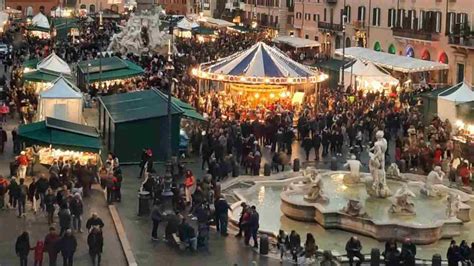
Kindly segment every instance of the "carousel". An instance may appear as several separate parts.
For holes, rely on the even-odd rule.
[[[259,42],[248,49],[215,61],[201,64],[198,68],[192,69],[192,74],[199,79],[199,89],[206,91],[216,91],[224,96],[226,102],[252,107],[265,106],[278,102],[280,103],[284,102],[294,105],[301,105],[306,97],[311,97],[317,99],[318,88],[317,84],[327,79],[327,75],[320,72],[318,69],[309,67],[294,61],[288,57],[276,47],[272,47],[262,42]]]

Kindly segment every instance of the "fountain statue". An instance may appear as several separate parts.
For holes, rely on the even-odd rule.
[[[435,166],[433,170],[429,173],[426,179],[426,181],[423,187],[421,188],[420,193],[421,193],[426,196],[431,197],[438,197],[442,195],[441,191],[435,186],[441,184],[443,180],[445,173],[441,170],[441,166]]]
[[[362,203],[358,200],[354,199],[350,199],[345,207],[342,208],[341,212],[351,216],[358,217],[367,218],[368,216],[363,207]]]
[[[460,209],[461,200],[459,195],[458,194],[450,193],[447,198],[447,205],[446,214],[448,218],[456,217]]]
[[[385,153],[387,149],[387,145],[386,141],[383,137],[383,131],[377,131],[376,135],[377,139],[373,147],[369,153],[370,160],[369,161],[369,168],[372,178],[372,184],[366,184],[367,192],[370,196],[382,198],[386,198],[390,196],[391,192],[386,182],[385,166]]]
[[[160,30],[161,21],[159,17],[162,12],[161,6],[151,11],[143,11],[142,13],[132,14],[126,24],[119,33],[113,35],[108,48],[109,51],[121,52],[122,54],[131,53],[139,55],[143,52],[147,52],[151,50],[155,50],[167,45],[170,38],[170,35],[166,32]]]
[[[316,175],[314,179],[312,177],[311,180],[311,187],[309,191],[305,196],[304,194],[304,200],[310,202],[324,203],[325,204],[329,202],[329,198],[325,195],[324,194],[323,189],[323,185],[322,180],[320,175]]]
[[[392,213],[410,215],[414,215],[416,214],[414,206],[414,203],[410,201],[410,197],[414,198],[417,196],[410,190],[409,190],[408,186],[405,182],[400,189],[398,189],[393,197],[392,204],[389,210],[390,213]]]
[[[360,171],[361,163],[358,159],[357,161],[355,155],[351,155],[351,159],[347,160],[347,162],[344,166],[345,168],[349,167],[350,171],[350,174],[348,174],[344,175],[343,182],[347,184],[352,184],[359,183],[360,181]]]
[[[389,178],[394,179],[403,180],[405,179],[403,175],[401,173],[397,164],[396,163],[392,163],[387,169],[386,173],[386,177]]]
[[[316,168],[312,167],[307,167],[303,172],[303,176],[308,177],[312,180],[316,178],[317,174],[317,172]]]

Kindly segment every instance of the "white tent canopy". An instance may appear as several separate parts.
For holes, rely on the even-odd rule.
[[[447,64],[419,59],[403,56],[395,55],[383,52],[378,52],[367,48],[357,47],[350,47],[345,49],[345,57],[357,59],[361,60],[365,62],[371,62],[380,67],[383,67],[389,69],[406,73],[412,73],[428,71],[441,70],[445,70],[449,68]],[[334,53],[342,57],[343,53],[342,49],[337,49]]]
[[[43,71],[59,73],[67,75],[71,75],[71,69],[67,63],[57,55],[53,52],[39,63],[38,62],[37,69],[39,70],[43,70]]]
[[[50,29],[50,25],[48,19],[45,15],[40,12],[32,18],[32,25],[36,25],[35,26],[47,29]]]
[[[316,41],[313,40],[296,37],[290,36],[279,36],[275,38],[274,37],[273,42],[278,43],[282,43],[290,46],[296,48],[306,48],[319,47],[320,43]]]
[[[380,70],[373,64],[369,62],[365,65],[361,60],[357,60],[353,65],[348,67],[344,70],[346,74],[344,77],[345,84],[349,84],[352,80],[353,84],[356,80],[360,84],[359,86],[369,87],[373,89],[378,90],[391,86],[397,85],[399,82],[397,79],[386,73]],[[353,77],[351,78],[351,73]]]
[[[457,104],[469,102],[474,101],[474,92],[471,85],[466,82],[462,82],[453,86],[453,87],[440,94],[437,99],[438,103],[437,107],[438,109],[438,116],[443,120],[448,119],[454,125],[457,119],[457,115],[456,106]]]
[[[203,20],[205,22],[212,25],[212,26],[223,27],[235,26],[235,24],[227,21],[225,20],[208,17],[204,17]]]
[[[48,89],[40,93],[39,100],[39,106],[38,119],[39,121],[43,120],[47,117],[51,117],[72,122],[75,123],[82,124],[83,95],[79,91],[79,89],[62,76],[55,80],[52,86]]]
[[[184,30],[188,30],[189,31],[195,28],[200,27],[198,26],[200,25],[195,22],[191,21],[186,18],[182,18],[177,24],[177,28]]]

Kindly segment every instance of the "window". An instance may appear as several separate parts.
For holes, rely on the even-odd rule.
[[[415,30],[416,14],[416,10],[409,10],[407,14],[407,21],[405,26],[409,29],[414,30]]]
[[[358,11],[358,21],[365,21],[365,10],[366,10],[365,6],[359,6]]]
[[[82,4],[80,7],[80,9],[86,9],[86,5]]]
[[[396,10],[394,8],[390,8],[388,11],[388,22],[387,26],[390,28],[395,27],[396,23]]]
[[[276,26],[278,23],[278,16],[275,16],[275,20],[274,21]]]
[[[307,13],[305,13],[305,20],[310,20],[311,18],[311,14]]]
[[[380,26],[381,9],[379,8],[373,8],[372,23],[373,26]]]
[[[346,19],[346,23],[349,23],[351,20],[351,6],[347,5],[346,4],[345,11]]]
[[[317,16],[317,14],[313,14],[313,21],[318,21]]]
[[[319,37],[317,36],[315,36],[314,39],[315,41],[319,41]],[[320,0],[318,0],[318,1],[319,1]]]
[[[328,21],[327,20],[327,10],[328,9],[324,8],[323,19],[324,22]]]
[[[296,15],[296,19],[301,19],[302,13],[301,12],[297,12]]]
[[[305,39],[309,39],[309,35],[307,33],[305,36]]]
[[[435,13],[435,31],[436,33],[440,33],[441,31],[442,15],[443,14],[439,11],[438,11],[436,12]]]
[[[95,13],[95,5],[93,4],[92,3],[89,7],[89,12],[91,13]]]
[[[418,25],[418,30],[423,31],[425,30],[424,25],[424,21],[426,17],[426,12],[427,11],[421,10],[419,14]]]

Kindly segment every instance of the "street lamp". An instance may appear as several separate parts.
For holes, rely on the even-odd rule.
[[[341,86],[344,91],[345,87],[345,75],[344,71],[345,65],[345,48],[346,30],[346,9],[345,0],[344,2],[344,13],[342,17],[342,31],[343,35],[342,46],[342,51],[343,57],[342,55],[341,76]]]

